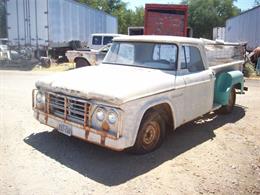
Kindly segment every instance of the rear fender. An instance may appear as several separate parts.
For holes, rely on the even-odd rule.
[[[222,105],[227,105],[230,93],[230,89],[231,90],[233,86],[237,89],[240,89],[241,93],[243,93],[244,87],[244,80],[243,75],[241,71],[235,70],[237,71],[232,71],[221,73],[220,74],[216,76],[215,86],[214,93],[214,103],[216,103]]]

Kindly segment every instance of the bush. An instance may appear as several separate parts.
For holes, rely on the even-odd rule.
[[[244,71],[244,76],[248,77],[255,76],[256,76],[256,73],[254,65],[250,63],[246,63],[244,66],[244,68],[243,73]]]

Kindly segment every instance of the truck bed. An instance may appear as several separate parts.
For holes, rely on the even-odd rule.
[[[225,71],[239,70],[242,71],[243,69],[245,46],[244,44],[236,43],[227,43],[223,42],[222,44],[212,41],[204,40],[205,44],[205,50],[209,68],[213,70],[216,74]]]
[[[244,61],[242,60],[238,60],[240,61],[236,61],[227,63],[212,65],[208,67],[213,70],[215,74],[216,74],[226,71],[238,70],[242,71],[243,67],[243,65]]]

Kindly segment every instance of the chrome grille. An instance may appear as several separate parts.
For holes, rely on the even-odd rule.
[[[61,95],[62,94],[49,93],[48,96],[48,102],[49,114],[56,116],[75,123],[80,124],[84,126],[89,126],[90,108],[91,104],[88,101],[69,96]]]

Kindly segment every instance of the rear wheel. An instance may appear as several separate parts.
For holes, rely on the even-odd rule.
[[[90,66],[89,62],[87,60],[83,59],[79,59],[77,60],[76,61],[76,68],[82,68],[80,67]]]
[[[151,110],[146,114],[142,120],[136,140],[135,144],[130,150],[131,152],[139,154],[142,154],[150,152],[154,150],[160,146],[165,136],[165,122],[159,112],[154,110]]]
[[[236,92],[234,87],[232,87],[232,90],[231,88],[229,97],[228,101],[228,104],[224,106],[223,106],[219,109],[219,113],[222,114],[227,114],[231,113],[234,107],[236,99]]]

